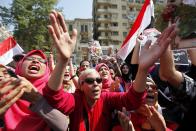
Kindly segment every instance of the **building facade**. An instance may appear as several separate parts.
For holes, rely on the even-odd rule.
[[[93,37],[94,39],[99,41],[102,46],[106,46],[113,45],[115,49],[116,48],[119,48],[126,36],[130,28],[129,24],[129,20],[127,16],[127,15],[129,11],[129,5],[127,0],[94,0],[93,3],[93,25],[94,33]]]
[[[101,45],[106,46],[110,45],[114,45],[115,46],[113,47],[118,49],[123,42],[134,22],[145,0],[93,0],[93,13],[92,11],[93,17],[93,28],[94,33],[93,37],[94,39],[99,41]],[[161,4],[165,3],[165,0],[154,0],[155,5],[156,4]]]
[[[93,1],[92,13],[93,19],[82,19],[66,20],[66,23],[68,27],[69,32],[72,33],[74,27],[75,28],[76,28],[78,32],[78,36],[76,46],[74,53],[75,62],[78,63],[82,60],[92,58],[90,57],[89,56],[89,45],[88,43],[93,39],[99,41],[100,45],[101,45],[103,54],[105,55],[109,54],[111,48],[114,53],[119,49],[126,37],[136,18],[145,0],[93,0]],[[162,3],[166,2],[163,0],[156,0],[156,4]]]
[[[76,29],[78,33],[77,40],[75,48],[73,55],[74,61],[73,59],[74,63],[78,63],[82,60],[84,59],[88,59],[88,42],[92,40],[93,38],[93,24],[92,19],[81,19],[77,18],[73,20],[66,20],[67,27],[69,31],[69,32],[71,35],[74,28]]]

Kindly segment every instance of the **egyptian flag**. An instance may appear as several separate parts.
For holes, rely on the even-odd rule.
[[[135,21],[130,31],[129,32],[129,33],[118,52],[118,56],[122,57],[120,58],[124,60],[125,60],[130,53],[134,47],[136,43],[137,36],[143,32],[144,30],[145,29],[150,25],[151,21],[154,16],[154,8],[153,1],[151,0],[145,0],[145,1]]]
[[[7,39],[0,43],[0,64],[6,65],[10,63],[12,61],[14,60],[12,59],[14,55],[20,54],[24,51],[23,50],[17,43],[13,38],[14,37],[8,37]]]

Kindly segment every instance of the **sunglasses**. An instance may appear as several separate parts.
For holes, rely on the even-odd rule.
[[[92,78],[87,78],[83,80],[85,81],[83,82],[86,82],[88,84],[93,84],[95,80],[98,84],[102,83],[102,79],[100,78],[94,78],[96,79]]]
[[[31,61],[37,60],[42,63],[44,64],[48,61],[46,60],[41,58],[31,57],[27,57],[26,60]]]

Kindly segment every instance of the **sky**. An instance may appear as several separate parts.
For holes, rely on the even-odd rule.
[[[68,19],[73,20],[75,18],[92,18],[92,4],[93,0],[59,0],[59,4],[58,2],[57,7],[59,7],[63,9],[63,13],[65,17],[65,19]],[[7,6],[9,6],[12,2],[12,0],[0,0],[0,5]]]

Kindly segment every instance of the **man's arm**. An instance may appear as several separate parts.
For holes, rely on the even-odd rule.
[[[134,86],[135,91],[139,92],[143,92],[145,89],[146,81],[148,70],[159,58],[163,55],[171,41],[175,36],[176,34],[175,25],[172,25],[164,30],[160,37],[159,37],[154,45],[149,45],[152,43],[148,41],[144,46],[141,51],[141,53],[139,59],[139,66],[135,81]]]
[[[187,50],[189,57],[191,61],[191,65],[190,69],[186,74],[190,77],[194,79],[196,82],[196,49],[192,48],[194,49],[189,49]]]
[[[166,81],[169,83],[174,87],[179,87],[184,80],[182,73],[176,70],[173,56],[173,53],[170,47],[168,47],[166,51],[160,58],[160,66],[159,73],[161,80]]]
[[[77,35],[77,31],[75,30],[73,30],[72,38],[71,36],[70,38],[63,16],[59,12],[53,11],[54,12],[50,13],[50,19],[52,23],[53,24],[48,26],[48,27],[58,53],[57,62],[57,63],[52,73],[48,83],[49,88],[55,91],[60,90],[63,80],[65,69],[65,67],[68,63],[69,58],[70,58],[75,47]]]

